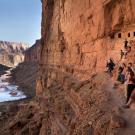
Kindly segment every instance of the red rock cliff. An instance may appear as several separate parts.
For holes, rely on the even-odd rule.
[[[37,62],[39,61],[40,53],[40,40],[36,40],[36,43],[25,52],[25,60],[23,61],[28,62],[34,61]]]
[[[43,8],[42,17],[42,37],[41,42],[42,46],[41,51],[40,72],[38,81],[37,86],[37,91],[43,92],[45,87],[53,80],[58,80],[63,81],[64,74],[68,73],[77,79],[82,80],[88,79],[92,73],[101,71],[105,69],[106,61],[108,58],[113,57],[115,61],[119,61],[120,55],[119,51],[123,48],[125,38],[128,38],[128,32],[132,32],[131,35],[133,38],[133,34],[135,19],[135,1],[133,0],[96,0],[98,1],[92,0],[56,0],[42,0],[42,10]],[[117,38],[119,34],[121,34],[121,38]]]
[[[119,61],[120,57],[119,51],[123,48],[123,42],[127,37],[127,40],[134,40],[135,6],[135,0],[42,0],[42,27],[41,52],[39,66],[39,71],[37,81],[37,95],[36,102],[22,108],[22,112],[19,112],[14,121],[12,120],[8,128],[9,128],[8,133],[10,134],[55,135],[130,135],[134,135],[135,133],[133,123],[135,122],[133,112],[126,115],[125,111],[119,107],[120,100],[115,100],[118,98],[119,94],[117,90],[113,88],[113,83],[109,76],[104,73],[99,73],[95,75],[94,73],[99,72],[104,70],[106,61],[108,58],[113,57],[116,62]],[[5,133],[5,129],[0,133]],[[125,118],[129,116],[129,119]]]
[[[112,129],[125,126],[124,121],[119,117],[111,117],[111,111],[113,107],[107,108],[111,103],[110,93],[102,88],[103,82],[107,82],[108,79],[102,74],[98,76],[90,78],[92,74],[105,70],[106,60],[111,57],[117,62],[120,60],[120,49],[123,49],[125,37],[128,40],[134,39],[133,31],[134,33],[135,13],[135,0],[61,0],[42,0],[42,25],[41,54],[39,68],[39,75],[37,81],[37,96],[38,94],[41,109],[47,112],[47,119],[42,122],[42,127],[40,130],[40,135],[48,134],[55,135],[85,135],[89,134],[98,135],[105,135],[113,134]]]

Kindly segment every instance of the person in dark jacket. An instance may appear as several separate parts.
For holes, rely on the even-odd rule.
[[[123,72],[124,69],[121,67],[119,67],[118,72],[118,74],[117,81],[123,84],[125,81],[125,76]]]
[[[124,54],[123,50],[120,51],[121,59],[122,61],[122,59],[124,55]]]
[[[112,72],[114,69],[115,65],[112,59],[110,58],[108,62],[107,63],[106,68],[107,66],[107,70],[111,75],[112,73]]]
[[[124,42],[124,48],[127,49],[128,47],[128,41],[126,39]]]

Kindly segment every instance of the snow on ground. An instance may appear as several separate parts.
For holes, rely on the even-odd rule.
[[[0,77],[0,102],[11,101],[13,101],[26,98],[26,94],[25,96],[24,93],[19,90],[18,86],[14,85],[11,84],[7,82],[7,79],[10,78],[11,71],[12,69],[8,70],[7,70],[5,74],[1,76]]]

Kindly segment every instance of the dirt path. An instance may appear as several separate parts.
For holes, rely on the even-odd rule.
[[[112,104],[115,105],[119,106],[119,107],[123,105],[124,99],[123,100],[123,95],[122,94],[124,93],[120,93],[115,87],[114,89],[114,81],[111,79],[110,78],[104,86],[106,91],[109,91],[111,94]]]
[[[118,131],[116,135],[135,135],[135,110],[128,108],[130,109],[125,109],[122,107],[124,104],[124,100],[125,102],[124,96],[122,92],[122,91],[119,90],[119,86],[118,88],[114,88],[114,81],[111,79],[109,79],[104,86],[104,87],[107,92],[108,90],[111,96],[110,98],[112,105],[112,107],[117,107],[122,109],[121,116],[126,122],[126,127],[124,128],[118,129]]]

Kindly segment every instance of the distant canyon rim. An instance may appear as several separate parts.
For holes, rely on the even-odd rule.
[[[6,41],[0,41],[0,64],[5,64],[3,65],[11,67],[16,66],[20,63],[24,61],[24,50],[25,52],[28,48],[28,45],[25,43],[10,42]]]

